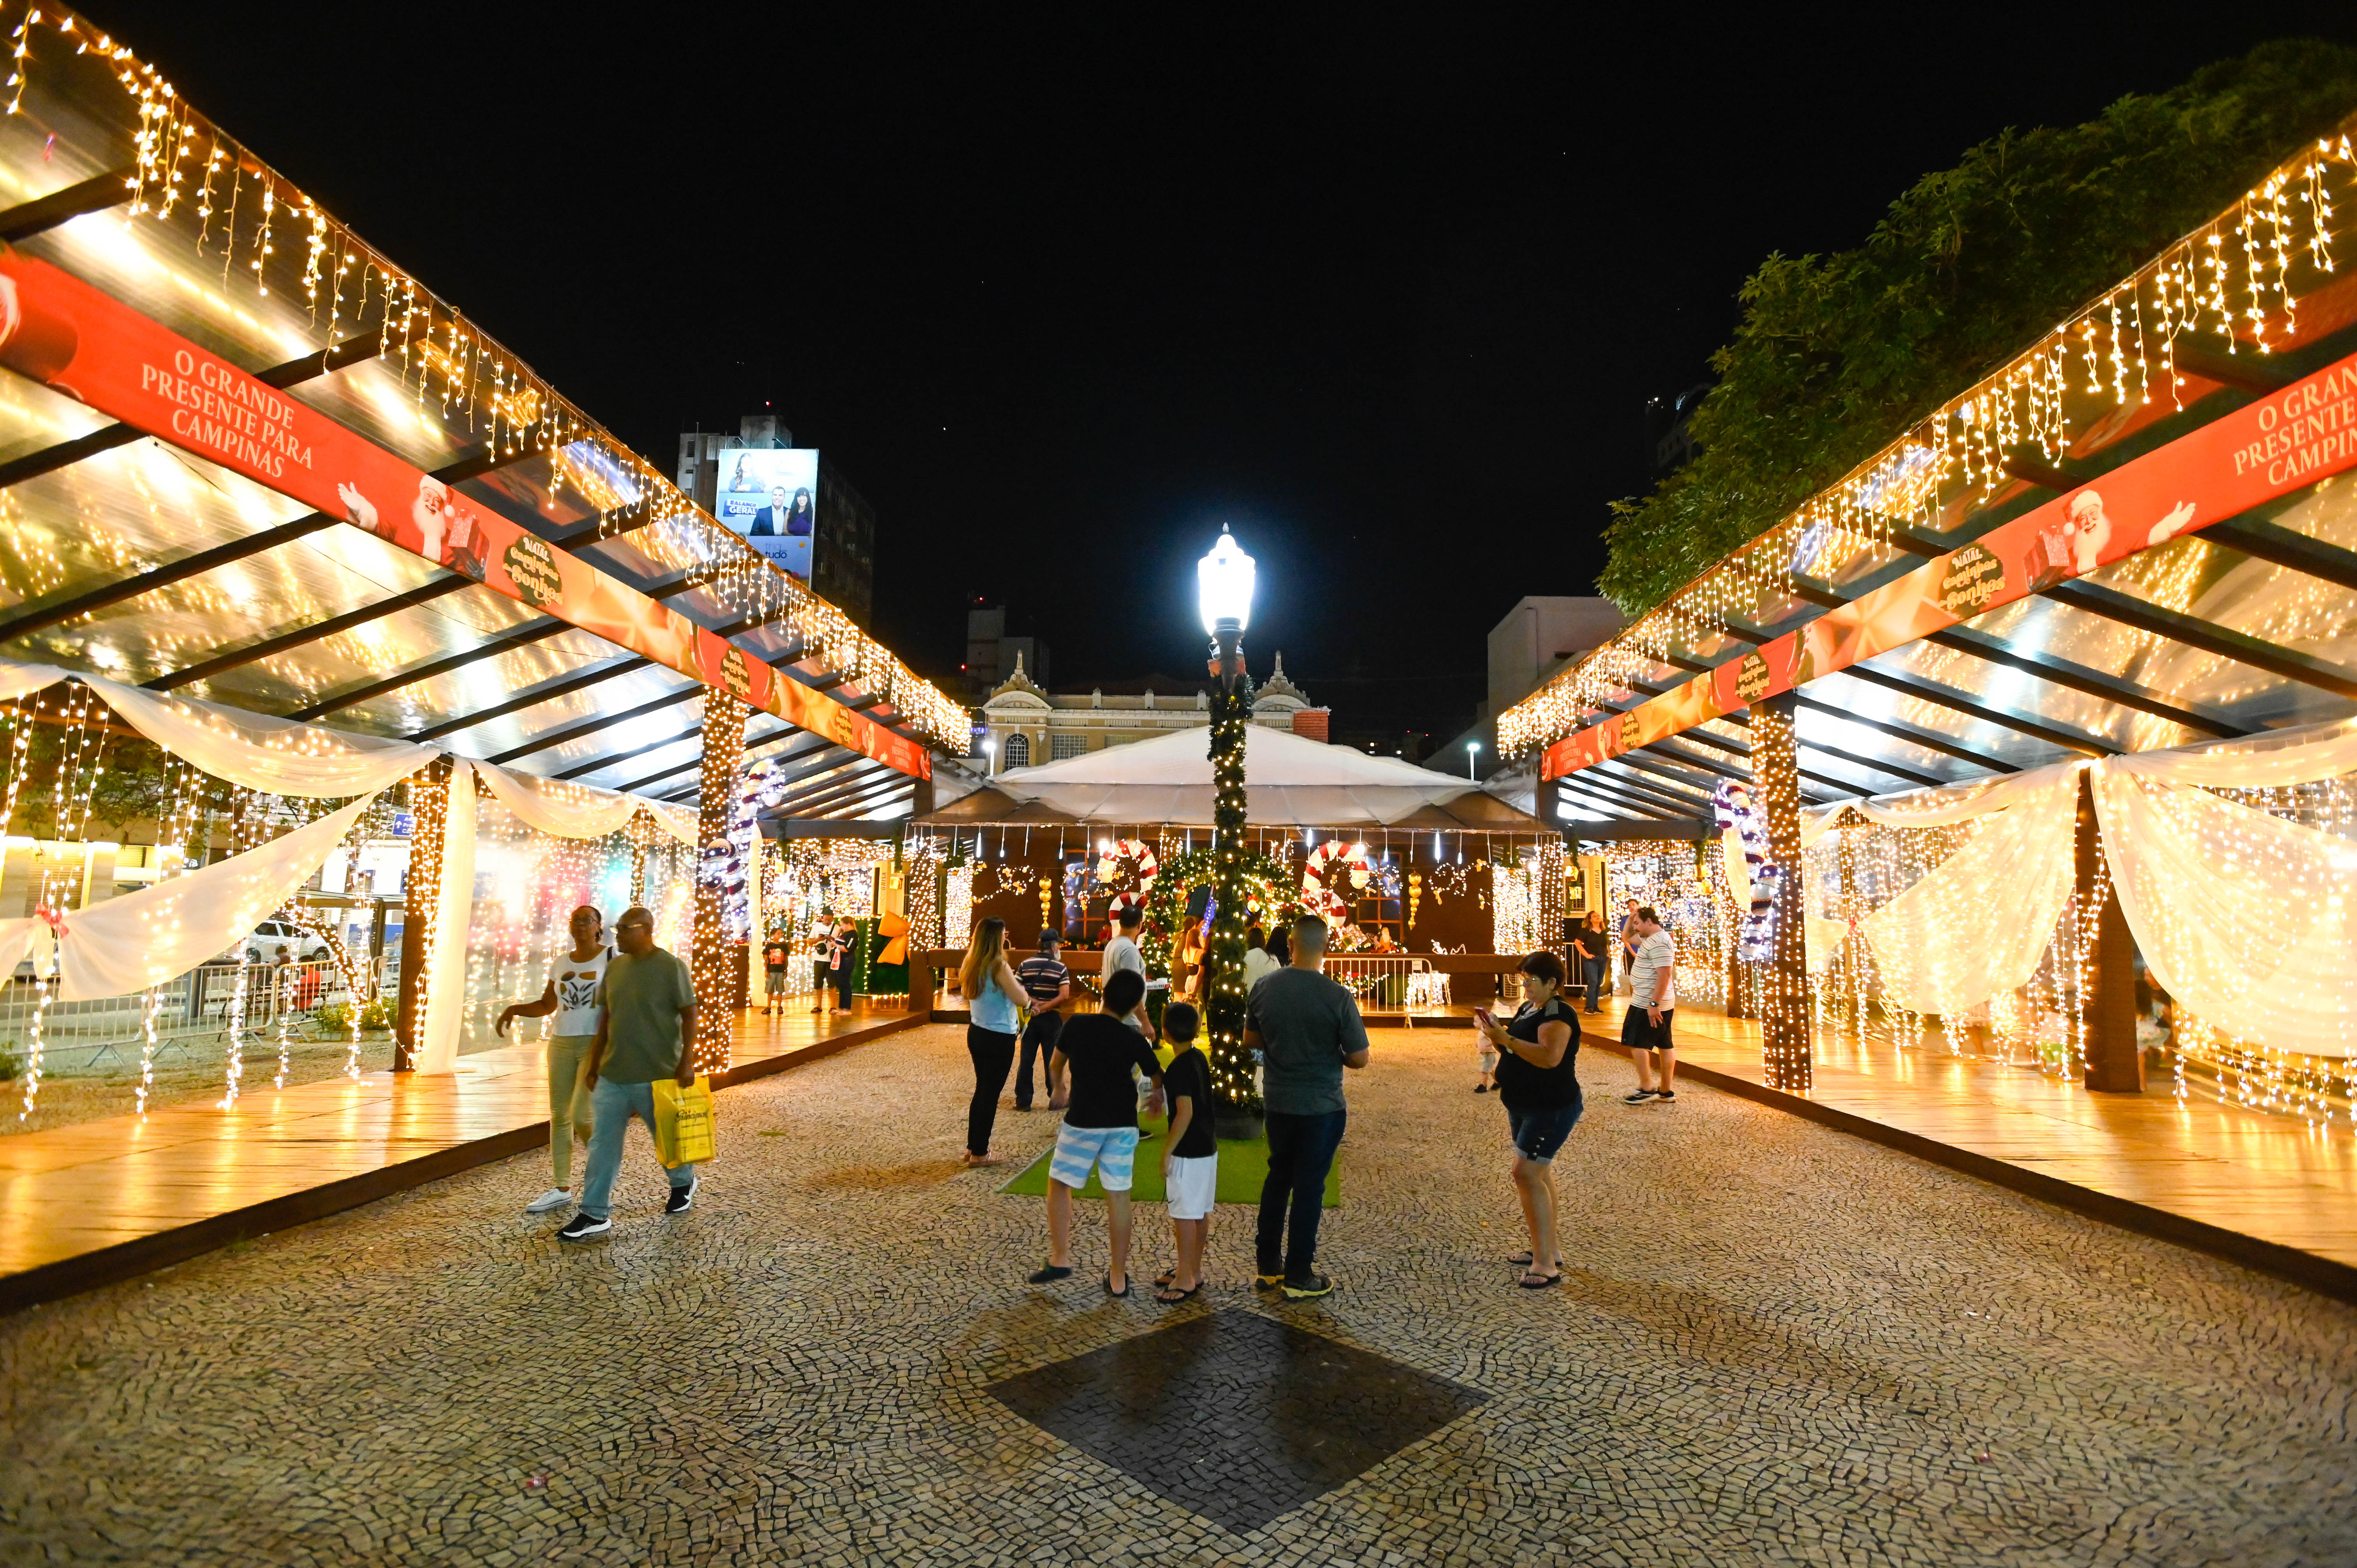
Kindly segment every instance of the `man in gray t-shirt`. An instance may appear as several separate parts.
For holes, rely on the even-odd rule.
[[[1254,986],[1248,1003],[1244,1044],[1261,1054],[1269,1163],[1261,1199],[1257,1242],[1259,1286],[1282,1288],[1292,1300],[1324,1295],[1334,1286],[1313,1268],[1327,1177],[1345,1129],[1346,1111],[1341,1084],[1343,1069],[1362,1069],[1369,1060],[1370,1046],[1356,1004],[1345,988],[1322,973],[1328,929],[1321,917],[1305,915],[1294,925],[1290,967],[1268,975]]]
[[[1147,978],[1146,964],[1136,940],[1143,918],[1143,907],[1133,905],[1123,908],[1116,915],[1117,933],[1108,944],[1101,965],[1100,986],[1120,969],[1134,970],[1143,981]]]

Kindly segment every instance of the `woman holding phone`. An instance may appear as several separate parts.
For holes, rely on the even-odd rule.
[[[1515,1158],[1512,1174],[1531,1236],[1531,1250],[1508,1261],[1524,1265],[1518,1284],[1523,1289],[1544,1289],[1559,1283],[1562,1266],[1551,1163],[1580,1117],[1584,1101],[1574,1069],[1580,1027],[1574,1011],[1561,997],[1566,974],[1561,960],[1550,951],[1529,954],[1520,965],[1524,1001],[1513,1018],[1502,1027],[1486,1009],[1476,1009],[1477,1026],[1501,1054],[1495,1074],[1499,1097],[1505,1104]]]

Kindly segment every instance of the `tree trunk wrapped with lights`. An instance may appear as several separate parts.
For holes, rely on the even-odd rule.
[[[1803,1092],[1812,1086],[1812,1032],[1805,952],[1803,869],[1799,808],[1795,695],[1784,693],[1751,706],[1753,789],[1767,827],[1770,865],[1775,874],[1770,960],[1762,968],[1760,999],[1765,1076],[1770,1087]]]
[[[422,1034],[428,1009],[427,982],[439,909],[452,762],[444,757],[434,761],[409,781],[409,807],[413,817],[409,864],[404,891],[405,907],[400,962],[400,981],[395,1018],[393,1069],[399,1071],[412,1070],[423,1046]]]
[[[1252,1058],[1243,1040],[1246,1003],[1244,984],[1247,800],[1244,781],[1246,729],[1250,709],[1250,687],[1239,672],[1232,680],[1222,680],[1211,697],[1211,753],[1213,779],[1213,832],[1215,917],[1207,945],[1207,1019],[1211,1072],[1222,1121],[1234,1123],[1258,1118],[1262,1110]]]
[[[699,802],[698,857],[694,896],[690,965],[697,999],[695,1060],[700,1072],[724,1070],[732,1061],[735,1027],[742,999],[737,988],[745,976],[743,947],[730,940],[725,923],[732,862],[731,837],[738,812],[746,725],[751,710],[744,702],[715,691],[705,698],[703,735],[704,746]]]

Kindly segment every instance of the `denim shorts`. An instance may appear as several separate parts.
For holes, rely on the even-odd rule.
[[[1511,1137],[1514,1149],[1525,1159],[1534,1163],[1548,1163],[1559,1150],[1582,1114],[1583,1105],[1577,1101],[1565,1107],[1520,1110],[1508,1106]]]

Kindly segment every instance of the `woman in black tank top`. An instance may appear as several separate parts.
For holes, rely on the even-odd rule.
[[[1507,1110],[1515,1157],[1513,1177],[1532,1238],[1531,1251],[1511,1261],[1526,1265],[1518,1283],[1524,1289],[1542,1289],[1558,1283],[1561,1269],[1552,1161],[1580,1116],[1584,1100],[1574,1070],[1580,1030],[1576,1014],[1560,997],[1566,973],[1560,959],[1549,951],[1529,954],[1521,966],[1525,1003],[1512,1020],[1502,1026],[1486,1016],[1480,1021],[1485,1034],[1502,1054],[1496,1074],[1499,1096]]]

